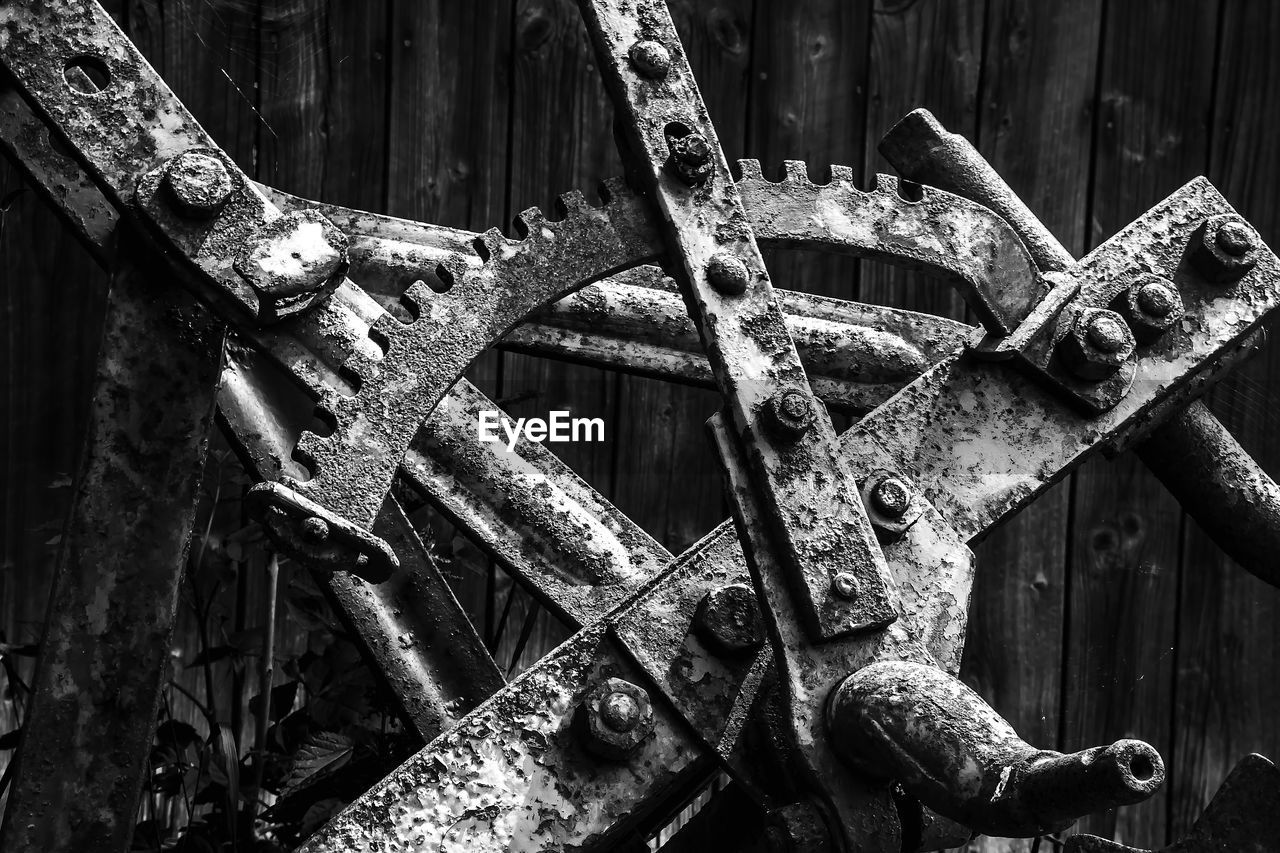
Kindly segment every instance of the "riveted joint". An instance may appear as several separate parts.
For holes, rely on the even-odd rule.
[[[1113,308],[1124,317],[1138,342],[1142,344],[1154,343],[1180,321],[1184,312],[1184,304],[1177,286],[1170,280],[1160,276],[1148,274],[1139,277],[1113,301]]]
[[[1134,335],[1123,317],[1111,310],[1091,307],[1079,311],[1066,335],[1058,342],[1056,351],[1063,363],[1071,373],[1081,379],[1098,382],[1115,374],[1133,354],[1136,347]]]
[[[688,186],[695,187],[706,183],[714,172],[714,160],[710,143],[702,133],[688,131],[683,126],[677,124],[667,131],[666,138],[670,156],[666,164],[667,169]]]
[[[628,51],[629,60],[638,73],[649,79],[660,80],[666,77],[671,65],[671,58],[670,53],[665,46],[654,40],[641,40],[634,43]]]
[[[1193,234],[1189,250],[1189,260],[1196,271],[1211,283],[1223,285],[1234,283],[1248,273],[1256,264],[1262,245],[1259,235],[1244,219],[1234,214],[1222,214],[1208,218]]]
[[[921,516],[922,507],[914,488],[907,480],[887,470],[875,470],[861,484],[860,491],[869,519],[882,545],[900,539]]]
[[[797,441],[806,434],[813,425],[816,416],[810,396],[801,390],[793,388],[780,391],[766,401],[762,410],[762,419],[767,430],[777,438],[788,441]]]
[[[643,688],[619,678],[608,678],[589,691],[575,713],[574,724],[585,748],[598,757],[614,761],[623,761],[633,754],[654,729],[654,713],[649,695]]]
[[[765,639],[763,621],[755,592],[745,584],[729,584],[712,589],[701,599],[695,616],[694,629],[698,636],[718,654],[726,656],[742,655],[760,649]]]
[[[708,281],[717,292],[726,295],[736,296],[745,292],[750,282],[750,274],[745,264],[738,258],[727,252],[721,252],[714,255],[707,264],[706,271]]]
[[[225,164],[212,152],[193,149],[181,153],[169,160],[164,166],[161,182],[170,203],[179,214],[187,218],[196,219],[209,218],[217,214],[232,196],[234,189],[233,179]]]

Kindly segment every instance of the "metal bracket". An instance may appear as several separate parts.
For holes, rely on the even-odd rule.
[[[379,583],[388,579],[400,564],[393,550],[385,541],[358,526],[336,515],[320,504],[277,482],[268,481],[253,485],[246,496],[247,510],[261,521],[268,535],[281,552],[311,569],[326,571],[350,571],[371,583]]]

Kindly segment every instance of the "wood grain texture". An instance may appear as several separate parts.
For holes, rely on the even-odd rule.
[[[1276,758],[1280,748],[1280,591],[1263,584],[1226,558],[1193,523],[1188,523],[1183,553],[1180,609],[1177,614],[1177,663],[1172,725],[1175,739],[1170,770],[1175,779],[1170,808],[1171,834],[1183,836],[1234,764],[1251,750]],[[1273,249],[1280,245],[1280,207],[1275,189],[1280,185],[1280,163],[1275,156],[1276,116],[1274,105],[1280,96],[1280,58],[1276,51],[1276,34],[1280,32],[1280,8],[1274,3],[1226,0],[1220,29],[1212,113],[1205,117],[1210,135],[1208,176]],[[1258,356],[1215,392],[1209,406],[1270,475],[1280,474],[1280,409],[1274,401],[1280,374],[1280,354],[1273,334]]]
[[[1083,250],[1097,57],[1100,44],[1101,0],[1067,0],[1050,4],[1011,0],[992,0],[988,6],[977,135],[978,148],[1046,226],[1078,257]],[[1063,651],[1075,641],[1065,634],[1069,516],[1069,483],[1060,484],[989,537],[977,551],[978,563],[969,636],[964,659],[964,674],[1029,742],[1047,747],[1078,748],[1061,740]],[[974,846],[985,851],[1020,851],[1030,849],[1027,841],[987,839]]]
[[[1076,749],[1129,736],[1145,740],[1168,758],[1172,744],[1168,707],[1173,688],[1176,602],[1182,514],[1179,506],[1136,456],[1128,454],[1114,461],[1094,460],[1076,475],[1071,538],[1063,704],[1064,748]],[[1208,146],[1206,118],[1211,111],[1217,4],[1164,4],[1150,9],[1110,2],[1106,8],[1099,80],[1088,245],[1097,245],[1204,169]],[[1154,848],[1165,843],[1169,795],[1184,781],[1177,774],[1147,803],[1085,818],[1077,830]]]

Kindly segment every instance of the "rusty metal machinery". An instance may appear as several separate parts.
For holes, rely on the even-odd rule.
[[[302,200],[253,183],[207,135],[94,0],[0,1],[0,56],[10,84],[0,97],[0,143],[114,277],[93,422],[0,844],[5,850],[127,850],[207,429],[214,413],[258,478],[251,506],[279,550],[315,571],[427,746],[316,832],[306,851],[608,850],[642,842],[715,771],[760,819],[754,849],[877,853],[946,849],[981,833],[1023,837],[1059,830],[1085,814],[1147,799],[1165,780],[1160,754],[1137,739],[1062,754],[1028,745],[957,676],[974,565],[968,546],[1095,453],[1137,449],[1200,522],[1250,571],[1277,585],[1272,543],[1280,533],[1280,491],[1195,400],[1250,351],[1258,327],[1280,301],[1280,260],[1205,179],[1194,179],[1081,260],[1071,258],[968,143],[919,110],[888,132],[881,150],[901,173],[860,190],[844,166],[815,183],[799,161],[771,181],[755,161],[727,164],[664,3],[582,0],[582,11],[617,114],[628,179],[605,182],[599,206],[568,192],[554,215],[525,210],[511,239],[495,229],[480,235]],[[476,418],[496,406],[460,375],[477,354],[496,344],[719,388],[725,408],[708,423],[734,515],[682,555],[671,555],[537,443],[481,443]],[[577,633],[509,684],[504,683],[390,491],[396,477],[459,525]],[[922,270],[959,288],[981,327],[773,288],[760,252],[774,246],[844,253]],[[1269,761],[1247,757],[1177,851],[1276,850],[1280,780]],[[1068,850],[1130,849],[1078,835]],[[828,409],[862,415],[837,435]],[[694,821],[715,820],[715,800]]]

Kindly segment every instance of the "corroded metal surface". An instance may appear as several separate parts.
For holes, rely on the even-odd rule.
[[[1066,841],[1065,853],[1272,853],[1280,843],[1280,773],[1267,758],[1254,754],[1242,760],[1230,773],[1193,827],[1188,836],[1159,851],[1145,851],[1123,844],[1087,835],[1076,835]]]
[[[904,660],[873,663],[851,675],[833,692],[827,712],[835,748],[869,777],[897,781],[928,807],[979,832],[1002,837],[1029,837],[1061,830],[1081,816],[1147,799],[1164,783],[1164,766],[1157,752],[1144,742],[1129,740],[1068,755],[1035,748],[1018,737],[1014,729],[965,684],[933,667]]]
[[[1013,228],[989,209],[932,187],[913,186],[909,194],[895,177],[876,175],[873,188],[865,193],[855,188],[850,167],[830,166],[826,183],[811,182],[805,162],[786,161],[779,181],[765,179],[757,160],[742,160],[738,187],[749,210],[758,211],[752,218],[755,233],[762,243],[777,241],[810,248],[820,243],[827,252],[837,247],[856,255],[925,271],[954,284],[990,332],[1007,336],[1045,294],[1039,273]]]
[[[1280,587],[1274,557],[1280,525],[1280,490],[1198,399],[1187,406],[1185,413],[1168,416],[1148,448],[1138,444],[1136,451],[1217,544],[1253,574]],[[914,110],[885,135],[879,151],[907,178],[935,185],[993,209],[1020,235],[1040,269],[1059,272],[1071,266],[1075,260],[967,140],[946,130],[927,110]],[[1192,262],[1212,279],[1221,277],[1224,266],[1242,272],[1256,263],[1257,236],[1247,225],[1236,232],[1251,244],[1230,257],[1204,240],[1217,234],[1201,227],[1193,236]],[[1137,322],[1129,320],[1140,341],[1150,343],[1177,325],[1147,314]],[[1179,300],[1171,314],[1181,319],[1184,309]],[[1214,220],[1235,222],[1235,218]]]
[[[115,276],[109,298],[90,417],[90,433],[78,478],[71,519],[63,535],[34,687],[0,839],[0,850],[127,850],[132,835],[164,679],[220,369],[223,327],[189,297],[127,266]]]
[[[764,500],[762,508],[778,553],[790,569],[808,630],[824,638],[883,626],[896,619],[897,595],[855,486],[855,474],[834,451],[835,430],[815,397],[785,324],[743,206],[665,2],[586,0],[580,4],[606,87],[623,119],[622,130],[630,147],[622,153],[661,213],[671,267],[700,333],[727,412],[749,460],[750,479]],[[655,41],[671,53],[669,68],[658,79],[636,71],[628,53],[640,41]],[[863,589],[856,599],[833,594],[831,581],[841,570],[856,575]]]

